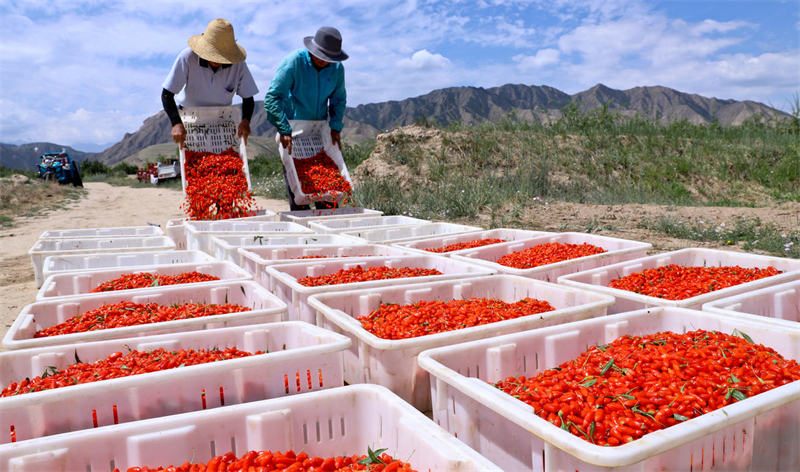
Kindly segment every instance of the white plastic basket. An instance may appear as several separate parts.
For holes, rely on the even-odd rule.
[[[131,227],[90,228],[78,229],[50,230],[43,232],[38,239],[73,239],[96,238],[133,237],[164,236],[164,232],[157,226],[133,226]]]
[[[6,349],[26,349],[54,345],[190,331],[204,330],[281,321],[287,309],[287,305],[264,288],[252,281],[232,281],[203,284],[189,284],[166,286],[147,290],[125,291],[121,293],[107,292],[38,302],[25,306],[4,337],[2,345]],[[125,301],[140,303],[157,303],[161,305],[170,305],[178,303],[188,303],[237,304],[251,309],[251,311],[139,325],[48,337],[34,338],[36,331],[64,322],[75,316],[105,305]]]
[[[800,330],[800,274],[797,280],[779,285],[769,287],[703,304],[702,310],[721,315],[735,318],[756,319],[763,322],[772,323],[784,330]]]
[[[220,236],[215,236],[211,238],[214,256],[219,260],[232,262],[244,268],[244,262],[238,250],[242,248],[259,248],[288,245],[333,245],[340,246],[365,244],[365,241],[359,238],[329,234],[322,235],[314,234],[296,234],[264,236],[257,234],[256,235]]]
[[[292,154],[288,155],[288,149],[283,148],[279,140],[280,135],[276,134],[276,139],[282,162],[286,172],[286,179],[293,194],[296,205],[306,205],[314,201],[334,201],[341,202],[345,198],[344,194],[334,197],[328,192],[313,198],[303,192],[294,163],[294,159],[304,159],[314,157],[320,150],[324,150],[338,168],[343,178],[352,184],[351,178],[338,145],[332,143],[330,128],[326,121],[318,120],[289,120],[292,131]]]
[[[278,212],[280,221],[288,221],[293,222],[307,226],[309,221],[324,221],[332,219],[346,218],[362,216],[382,216],[384,212],[376,210],[357,207],[339,207],[341,208],[326,209],[302,210]]]
[[[421,411],[431,411],[430,382],[428,373],[417,366],[417,356],[424,350],[510,333],[528,330],[605,315],[607,307],[614,303],[613,297],[577,290],[563,290],[560,286],[522,277],[503,275],[495,275],[461,280],[434,282],[423,285],[401,285],[354,291],[328,293],[311,296],[308,302],[317,312],[317,325],[348,336],[353,344],[344,354],[345,381],[349,383],[372,383],[385,386]],[[549,302],[556,310],[531,316],[416,338],[397,340],[382,339],[365,330],[357,317],[367,316],[383,303],[405,305],[422,301],[467,299],[475,297],[495,298],[511,303],[530,297]]]
[[[403,249],[384,245],[366,244],[356,244],[346,246],[324,245],[305,245],[262,247],[251,247],[239,248],[238,252],[241,257],[243,269],[254,276],[254,280],[262,286],[273,292],[274,286],[271,277],[266,268],[272,265],[287,264],[306,261],[297,258],[310,256],[343,257],[389,256],[412,255],[412,253]]]
[[[410,241],[432,237],[476,232],[484,230],[480,227],[470,226],[451,223],[438,222],[415,226],[402,226],[387,228],[368,229],[348,231],[340,234],[362,238],[370,242],[380,244],[390,244],[399,242]]]
[[[186,184],[185,153],[186,149],[193,151],[219,153],[231,148],[238,153],[243,162],[243,170],[246,176],[248,189],[250,189],[251,185],[246,147],[243,141],[237,139],[238,126],[241,120],[241,112],[238,107],[230,106],[223,107],[185,108],[180,110],[181,119],[186,130],[185,149],[180,149],[180,159],[182,186],[185,194]]]
[[[252,276],[236,265],[226,262],[212,261],[214,262],[174,264],[144,267],[133,269],[109,269],[58,274],[47,277],[35,300],[40,301],[58,297],[69,297],[88,294],[93,289],[103,283],[117,278],[125,274],[145,272],[160,275],[174,275],[195,271],[215,276],[222,280],[251,280]],[[147,290],[155,287],[148,288],[114,291],[120,293]],[[210,284],[218,281],[210,281],[190,284],[196,286],[202,284]]]
[[[502,472],[499,468],[469,448],[383,387],[371,385],[345,387],[173,416],[38,439],[4,446],[0,451],[0,469],[18,472],[110,470],[116,467],[123,471],[136,466],[165,467],[190,461],[207,463],[212,457],[232,451],[240,457],[248,450],[303,451],[312,456],[327,457],[342,455],[366,454],[368,446],[375,450],[382,448],[399,459],[410,462],[416,470],[446,472]]]
[[[777,285],[800,277],[800,260],[711,249],[689,248],[626,261],[583,272],[563,276],[557,279],[560,284],[604,293],[616,297],[617,303],[609,309],[609,313],[617,313],[651,307],[675,307],[701,309],[702,305],[715,300],[765,287]],[[613,280],[648,269],[667,265],[669,264],[692,266],[740,266],[746,268],[763,268],[773,266],[784,273],[681,300],[668,300],[639,294],[625,290],[611,288],[606,285]]]
[[[644,335],[668,330],[679,333],[701,329],[731,333],[736,329],[749,335],[753,341],[773,348],[785,357],[797,358],[800,333],[783,331],[768,324],[719,316],[710,313],[676,308],[655,308],[603,317],[425,351],[418,357],[419,365],[432,375],[433,419],[471,447],[506,470],[523,471],[635,471],[646,472],[658,470],[681,471],[717,470],[732,471],[756,471],[799,470],[800,450],[796,443],[800,428],[800,382],[794,382],[704,415],[646,435],[642,438],[618,447],[600,447],[582,440],[533,414],[532,407],[493,387],[489,384],[510,376],[531,376],[574,358],[590,346],[606,344],[624,335]]]
[[[288,319],[304,321],[313,324],[316,320],[316,311],[308,305],[308,297],[315,294],[331,292],[336,292],[415,283],[428,283],[452,279],[460,279],[495,274],[494,270],[438,256],[411,255],[403,256],[352,258],[333,260],[324,259],[270,266],[266,268],[269,273],[275,294],[288,304]],[[308,287],[298,283],[297,279],[309,276],[316,276],[335,273],[341,269],[350,269],[360,265],[364,268],[386,266],[392,268],[422,268],[439,270],[443,275],[391,279],[314,287]]]
[[[431,223],[430,221],[406,216],[367,216],[363,217],[342,218],[331,220],[326,220],[312,221],[308,222],[308,227],[321,234],[332,234],[341,233],[358,229],[359,230],[374,229],[392,227],[417,226],[423,224],[427,224]]]
[[[125,253],[126,252],[59,256],[50,256],[45,259],[43,267],[43,275],[45,279],[51,275],[72,272],[124,267],[129,268],[145,266],[195,262],[209,262],[215,259],[211,256],[200,251],[174,251],[135,252]]]
[[[211,242],[211,237],[219,235],[234,235],[265,236],[287,234],[313,234],[314,231],[297,223],[268,221],[237,221],[224,220],[220,221],[185,221],[184,226],[187,237],[187,249],[200,250],[209,254],[213,254],[213,248]]]
[[[163,236],[155,237],[126,237],[79,239],[58,239],[38,240],[28,252],[31,258],[37,289],[44,282],[43,267],[45,259],[50,256],[62,256],[127,252],[144,252],[173,250],[177,247],[170,238]]]
[[[173,349],[224,349],[232,347],[251,352],[268,350],[267,354],[160,371],[2,398],[0,404],[2,410],[0,444],[9,443],[12,425],[18,441],[102,426],[290,395],[342,385],[342,351],[350,346],[349,338],[303,323],[294,322],[244,326],[212,330],[73,344],[0,353],[0,361],[4,367],[0,377],[4,385],[30,377],[42,375],[47,365],[62,369],[76,362],[76,355],[82,362],[90,363],[103,359],[115,352],[127,353],[131,350]]]
[[[178,249],[186,249],[186,235],[183,223],[190,220],[187,218],[180,218],[176,219],[168,220],[166,227],[166,234],[174,240]],[[230,219],[223,221],[277,221],[277,214],[270,210],[260,208],[254,216]]]
[[[406,249],[415,253],[426,254],[438,254],[446,257],[453,254],[471,250],[467,249],[459,251],[452,251],[441,253],[436,253],[425,250],[429,248],[440,249],[453,244],[468,242],[483,239],[501,239],[509,242],[522,240],[552,234],[547,232],[506,228],[496,228],[498,229],[487,230],[475,233],[457,234],[440,236],[429,238],[417,239],[412,241],[393,243],[394,246]]]
[[[555,282],[559,276],[587,270],[645,256],[652,246],[648,243],[583,233],[556,233],[524,240],[499,244],[461,251],[450,256],[454,259],[470,262],[495,269],[500,273],[523,276],[551,282]],[[518,269],[502,265],[494,262],[504,256],[543,244],[554,242],[576,244],[586,243],[601,247],[608,252],[578,258],[526,269]]]

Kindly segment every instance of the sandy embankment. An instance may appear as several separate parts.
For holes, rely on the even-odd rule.
[[[180,208],[184,195],[178,191],[153,187],[142,188],[118,187],[103,183],[85,183],[88,194],[65,209],[52,211],[40,216],[15,218],[15,228],[0,230],[0,340],[24,306],[34,302],[37,291],[34,280],[34,273],[30,258],[27,253],[43,232],[48,230],[129,226],[139,226],[153,223],[165,228],[168,220],[185,216]],[[288,202],[257,197],[258,207],[278,212],[289,210]]]

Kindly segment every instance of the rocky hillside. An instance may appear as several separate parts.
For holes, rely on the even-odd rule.
[[[563,107],[574,101],[584,111],[607,105],[611,109],[628,116],[636,114],[659,119],[663,123],[685,119],[693,123],[711,123],[716,117],[722,125],[737,125],[752,115],[771,116],[790,116],[785,113],[753,101],[722,100],[684,93],[661,86],[639,87],[626,90],[615,90],[600,84],[586,91],[570,95],[551,87],[509,84],[496,88],[456,87],[436,90],[425,95],[398,101],[361,105],[346,110],[344,136],[352,142],[376,136],[380,132],[422,121],[426,121],[444,125],[456,121],[471,123],[497,119],[512,111],[521,120],[547,120],[561,116]],[[170,141],[170,126],[164,111],[160,112],[146,120],[137,132],[125,135],[123,140],[92,158],[110,165],[116,164],[135,155],[147,147]],[[272,136],[276,131],[268,122],[263,108],[258,103],[250,125],[255,136]]]

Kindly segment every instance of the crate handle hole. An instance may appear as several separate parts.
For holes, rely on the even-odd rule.
[[[202,409],[204,409],[204,411],[207,407],[205,394],[205,390],[203,389],[201,389],[201,391],[200,396],[201,394]]]
[[[220,386],[219,389],[220,402],[221,406],[225,406],[224,390],[223,386]]]

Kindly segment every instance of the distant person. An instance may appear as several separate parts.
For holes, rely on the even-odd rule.
[[[242,109],[242,120],[238,127],[237,136],[243,138],[245,142],[250,134],[250,122],[254,109],[254,97],[259,91],[245,62],[246,51],[236,43],[233,27],[228,20],[216,19],[209,23],[204,34],[192,36],[188,41],[189,47],[180,53],[163,85],[162,97],[162,105],[172,124],[172,138],[183,147],[186,136],[186,132],[177,107],[185,108],[224,106],[231,106],[234,93],[243,98]]]
[[[337,29],[330,27],[321,27],[314,37],[304,37],[305,47],[294,51],[285,57],[279,65],[264,100],[264,105],[269,122],[278,128],[280,144],[290,155],[292,151],[292,130],[288,120],[328,120],[331,130],[332,142],[341,147],[341,134],[346,103],[344,66],[340,63],[349,57],[342,49],[342,37]],[[291,211],[311,209],[308,205],[297,205],[287,180],[286,184]],[[316,208],[334,208],[335,202],[316,202]],[[286,180],[286,171],[284,167],[284,176]]]

